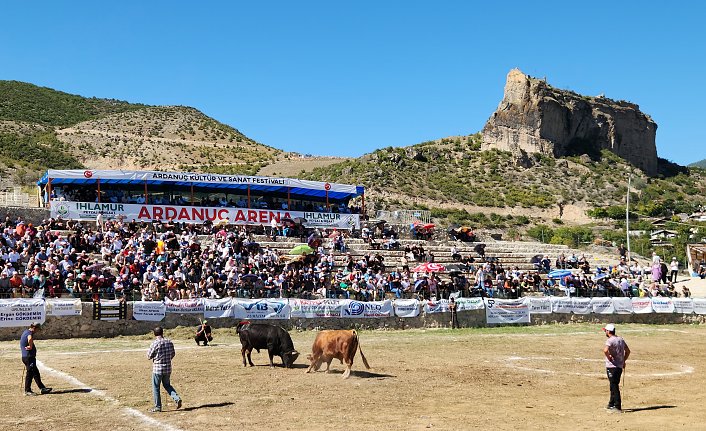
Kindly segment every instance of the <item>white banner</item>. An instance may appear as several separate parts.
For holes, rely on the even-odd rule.
[[[424,310],[425,314],[444,313],[448,313],[449,311],[448,305],[449,301],[445,299],[441,299],[443,300],[438,300],[434,301],[430,300],[424,302]],[[458,307],[457,310],[458,312]]]
[[[237,319],[257,320],[264,319],[289,319],[291,315],[291,308],[288,299],[284,298],[280,299],[251,299],[233,298],[234,306],[233,313],[233,317]]]
[[[552,300],[552,308],[553,312],[558,313],[590,314],[593,310],[591,304],[591,298],[565,297],[554,297]]]
[[[614,313],[619,314],[633,314],[633,303],[631,298],[625,297],[618,297],[616,298],[612,298],[613,305],[614,309]]]
[[[220,299],[209,299],[207,298],[203,299],[204,307],[204,319],[221,318],[227,318],[234,317],[236,305],[233,298],[228,297]]]
[[[372,318],[393,317],[393,309],[391,300],[379,301],[363,302],[346,299],[342,301],[341,317],[350,318]]]
[[[146,221],[171,219],[175,222],[202,223],[208,220],[215,222],[227,219],[230,224],[243,225],[261,225],[270,226],[272,219],[280,223],[282,218],[302,218],[306,220],[303,226],[312,228],[316,227],[345,229],[360,228],[359,214],[351,214],[293,211],[271,209],[256,209],[221,207],[209,207],[106,203],[61,201],[50,201],[51,216],[66,219],[95,221],[98,214],[102,214],[105,220],[122,217],[126,220]]]
[[[77,316],[82,314],[82,304],[79,298],[70,299],[50,298],[46,298],[46,315],[51,316]]]
[[[484,305],[483,298],[479,297],[474,297],[468,298],[460,297],[455,299],[457,306],[457,311],[474,310],[482,309],[486,306]]]
[[[27,299],[4,299],[0,300],[0,327],[21,327],[28,326],[32,323],[44,323],[46,318],[44,300],[40,298],[29,298]]]
[[[334,317],[339,318],[341,315],[342,302],[338,299],[324,299],[310,300],[294,298],[289,300],[289,304],[291,308],[290,316],[293,318],[327,318]]]
[[[166,306],[164,302],[158,301],[135,301],[133,304],[133,310],[132,319],[140,321],[160,321],[164,319],[166,314]]]
[[[607,297],[592,297],[591,300],[591,305],[593,313],[604,314],[613,314],[615,311],[613,300],[613,298]]]
[[[420,313],[420,302],[416,299],[396,299],[393,303],[394,309],[394,314],[399,317],[405,318],[418,316]]]
[[[165,299],[166,311],[167,313],[186,314],[204,314],[204,306],[202,298],[186,299],[173,301],[167,298]]]
[[[673,313],[675,309],[674,305],[671,298],[661,297],[652,297],[652,307],[655,312],[660,313]]]
[[[313,189],[318,190],[327,190],[331,192],[357,193],[357,185],[352,185],[290,178],[255,176],[222,174],[177,172],[147,171],[115,170],[59,170],[49,169],[40,182],[44,185],[48,179],[71,179],[86,182],[86,180],[123,180],[144,181],[223,184],[282,187]]]
[[[676,313],[685,314],[694,314],[694,304],[692,298],[672,298],[673,306],[674,304],[674,309]]]
[[[529,305],[531,314],[548,314],[552,313],[552,305],[550,297],[528,297],[530,302]]]
[[[702,315],[706,314],[706,298],[693,298],[692,301],[694,309],[694,313]]]
[[[466,298],[460,297],[455,299],[457,312],[468,310],[476,310],[484,308],[484,303],[482,298],[478,297]],[[439,300],[429,300],[424,303],[424,312],[428,314],[439,313],[445,313],[450,312],[449,306],[450,302],[448,299],[441,299]]]
[[[632,303],[632,307],[633,313],[640,314],[653,313],[652,307],[652,303],[651,298],[647,297],[642,298],[631,298]]]
[[[515,300],[506,300],[489,298],[485,298],[486,318],[488,324],[502,324],[525,323],[530,323],[529,301],[524,298]]]

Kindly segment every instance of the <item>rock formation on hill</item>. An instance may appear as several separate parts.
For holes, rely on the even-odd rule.
[[[483,141],[482,149],[496,148],[517,153],[541,153],[555,157],[559,157],[583,154],[596,155],[603,149],[609,150],[641,169],[649,176],[657,175],[658,163],[655,141],[656,124],[649,116],[641,112],[638,105],[623,101],[615,101],[601,96],[595,97],[584,96],[565,90],[555,89],[542,80],[529,77],[516,68],[508,73],[503,99],[482,130]]]

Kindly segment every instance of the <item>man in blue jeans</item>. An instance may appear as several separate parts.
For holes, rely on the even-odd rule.
[[[153,395],[155,404],[153,408],[148,411],[153,412],[162,412],[160,385],[163,385],[165,389],[175,402],[178,410],[182,405],[182,400],[170,383],[170,377],[172,369],[171,361],[175,355],[175,350],[172,341],[163,337],[163,328],[158,326],[153,331],[156,338],[151,345],[146,357],[153,361],[153,370],[152,383]]]
[[[47,387],[42,383],[40,373],[36,363],[36,352],[35,337],[41,328],[41,323],[32,323],[28,329],[23,332],[20,341],[22,360],[26,368],[26,372],[24,382],[24,394],[27,396],[34,396],[38,394],[31,390],[31,383],[34,380],[40,390],[41,394],[47,394],[51,392],[52,388]]]
[[[622,407],[620,389],[620,382],[626,361],[630,355],[630,350],[623,338],[616,335],[615,324],[609,323],[603,329],[607,338],[603,350],[605,357],[606,370],[610,385],[610,397],[607,409],[618,413],[622,412]]]

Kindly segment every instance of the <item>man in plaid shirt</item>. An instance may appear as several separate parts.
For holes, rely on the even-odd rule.
[[[172,369],[171,361],[175,355],[175,350],[172,341],[163,337],[163,328],[158,326],[153,331],[156,338],[151,345],[146,357],[153,361],[153,373],[152,384],[155,407],[149,410],[151,412],[162,412],[162,407],[161,400],[160,385],[163,385],[165,389],[174,400],[178,410],[182,405],[182,401],[174,388],[170,385],[170,377]]]

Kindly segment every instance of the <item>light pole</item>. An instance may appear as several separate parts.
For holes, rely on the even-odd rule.
[[[629,218],[629,206],[630,196],[631,174],[628,178],[628,183],[626,201],[626,231],[627,253],[627,257],[628,265],[630,261],[631,263],[630,241]]]

